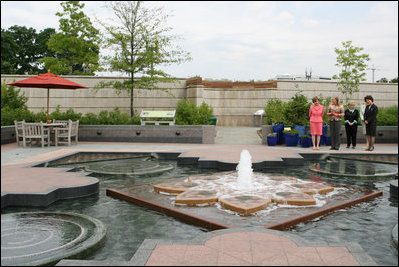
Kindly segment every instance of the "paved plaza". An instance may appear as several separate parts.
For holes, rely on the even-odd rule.
[[[358,144],[356,149],[346,149],[344,144],[339,151],[329,150],[330,146],[322,146],[319,151],[309,148],[278,146],[270,147],[262,144],[255,127],[217,127],[217,135],[214,144],[133,143],[99,142],[81,142],[77,145],[53,147],[18,147],[16,143],[1,145],[1,188],[2,196],[6,194],[45,194],[59,188],[67,188],[85,186],[92,184],[92,179],[75,172],[63,172],[53,168],[30,168],[34,165],[78,152],[111,152],[178,153],[181,160],[196,160],[199,166],[218,166],[222,169],[239,163],[241,150],[247,149],[251,155],[253,164],[263,166],[283,165],[303,160],[307,156],[315,158],[319,155],[332,154],[398,154],[398,144],[380,144],[376,143],[374,151],[363,151],[364,144]],[[249,266],[262,265],[343,265],[347,266],[364,265],[376,265],[372,258],[365,253],[357,243],[323,244],[301,239],[293,234],[272,230],[254,228],[220,230],[204,233],[194,240],[145,240],[129,262],[102,262],[78,260],[62,260],[56,265],[63,266],[83,266],[111,264],[116,266],[161,265],[177,266],[204,265],[245,265]]]

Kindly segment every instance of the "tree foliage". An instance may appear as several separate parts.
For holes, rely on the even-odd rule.
[[[60,2],[64,12],[57,12],[56,15],[60,17],[60,31],[51,35],[47,44],[49,49],[56,54],[52,57],[46,57],[42,59],[47,69],[51,69],[52,73],[59,74],[69,74],[94,75],[95,71],[100,70],[99,59],[99,46],[100,40],[99,36],[100,32],[92,24],[89,18],[81,10],[86,5],[78,1],[69,1],[65,2]]]
[[[333,76],[333,79],[338,79],[338,89],[345,97],[347,102],[352,93],[359,91],[359,82],[367,80],[364,78],[366,75],[365,71],[367,67],[367,63],[370,59],[368,54],[359,54],[365,49],[360,47],[356,47],[352,45],[352,41],[342,42],[343,49],[335,48],[335,52],[337,55],[337,62],[335,65],[341,69],[341,73]]]
[[[103,57],[104,63],[109,71],[115,71],[124,73],[129,75],[130,79],[127,79],[123,82],[100,83],[98,87],[112,86],[114,88],[120,90],[128,90],[130,93],[130,106],[131,117],[134,113],[133,96],[133,92],[135,88],[146,89],[159,89],[156,83],[173,81],[172,77],[161,69],[161,66],[172,64],[178,64],[190,60],[189,53],[182,51],[180,47],[176,46],[173,42],[179,37],[174,35],[170,34],[171,28],[164,25],[169,15],[165,15],[162,8],[147,9],[141,1],[120,1],[109,3],[108,8],[112,9],[118,20],[115,25],[110,25],[103,22],[99,21],[104,27],[107,34],[104,44],[104,48],[108,49],[114,53],[112,55]]]
[[[301,92],[297,92],[291,99],[291,100],[286,103],[285,107],[282,112],[284,116],[285,120],[286,123],[292,125],[298,125],[309,124],[309,111],[311,104],[307,99]]]
[[[40,59],[46,56],[53,56],[53,53],[48,49],[46,44],[51,34],[55,33],[55,29],[51,28],[47,28],[38,33],[32,28],[27,28],[24,26],[20,26],[14,25],[6,30],[2,29],[1,32],[1,73],[8,74],[37,74],[43,71],[44,67],[40,62]]]

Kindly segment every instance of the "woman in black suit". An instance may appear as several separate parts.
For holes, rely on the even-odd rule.
[[[350,101],[348,105],[348,109],[345,110],[344,118],[345,122],[345,127],[347,139],[347,147],[345,148],[349,148],[352,142],[352,149],[356,149],[356,139],[358,124],[359,116],[359,112],[355,107],[355,103],[354,101]]]
[[[364,122],[366,126],[366,139],[368,140],[369,144],[368,151],[373,151],[374,149],[374,145],[376,133],[377,121],[378,108],[373,102],[373,98],[370,94],[364,98],[367,105],[365,110],[364,117]]]

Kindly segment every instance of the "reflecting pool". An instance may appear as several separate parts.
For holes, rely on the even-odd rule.
[[[87,258],[89,260],[104,260],[127,261],[131,258],[144,239],[190,239],[207,230],[203,228],[187,224],[165,215],[106,195],[105,189],[124,185],[137,184],[154,181],[167,181],[171,178],[184,177],[191,175],[216,172],[219,170],[201,170],[188,166],[178,166],[175,160],[151,159],[166,167],[170,164],[173,168],[151,175],[134,175],[130,176],[114,175],[109,176],[97,174],[96,176],[100,181],[100,190],[98,195],[75,199],[58,201],[45,208],[22,208],[10,207],[2,210],[2,214],[16,212],[50,211],[63,212],[71,212],[90,216],[103,222],[107,228],[107,235],[103,247]],[[344,186],[349,185],[361,188],[367,188],[384,192],[383,196],[324,216],[307,223],[300,224],[288,230],[286,230],[308,239],[335,242],[357,242],[374,260],[378,265],[397,265],[397,249],[391,245],[391,232],[398,220],[398,207],[397,200],[390,199],[389,190],[389,181],[394,178],[381,177],[362,179],[346,176],[337,176],[314,172],[311,169],[314,164],[324,164],[326,161],[313,161],[301,166],[267,169],[264,173],[292,176],[305,180],[332,183]],[[390,170],[397,170],[397,165],[388,165],[384,166]],[[85,172],[83,168],[78,170]]]

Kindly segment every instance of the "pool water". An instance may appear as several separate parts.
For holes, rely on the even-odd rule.
[[[117,175],[110,177],[95,176],[100,180],[100,191],[98,195],[75,199],[58,201],[45,208],[34,208],[10,207],[2,210],[2,213],[44,211],[71,212],[83,214],[93,217],[103,222],[107,227],[107,236],[103,247],[87,258],[87,260],[105,260],[126,261],[130,260],[144,239],[191,239],[207,229],[187,224],[166,215],[134,205],[125,201],[106,196],[106,188],[110,188],[130,184],[137,184],[152,181],[166,181],[170,178],[181,177],[194,174],[215,172],[218,170],[201,170],[188,166],[178,166],[174,160],[158,160],[164,164],[171,164],[174,168],[161,174],[150,176],[123,176]],[[268,169],[266,173],[277,173],[315,181],[323,181],[331,183],[346,184],[382,191],[384,195],[369,202],[362,203],[346,209],[340,210],[307,223],[300,224],[286,231],[294,233],[307,239],[325,241],[333,243],[342,242],[357,242],[374,260],[378,265],[398,265],[397,249],[393,247],[391,240],[391,232],[398,220],[398,207],[397,200],[391,200],[389,192],[389,181],[394,178],[359,179],[352,177],[334,177],[312,172],[310,168],[316,162],[309,162],[304,166],[300,166]],[[389,165],[390,171],[393,165]]]
[[[335,212],[306,223],[299,224],[287,231],[294,233],[308,240],[323,241],[331,243],[348,242],[357,242],[367,254],[369,254],[378,265],[392,265],[397,266],[398,262],[398,255],[397,250],[393,245],[391,239],[391,231],[398,222],[398,200],[390,197],[390,182],[394,177],[389,178],[363,179],[358,177],[350,176],[324,177],[320,174],[309,172],[304,167],[290,167],[283,170],[272,170],[272,171],[309,179],[316,181],[332,182],[342,184],[349,184],[356,186],[367,188],[383,192],[383,196],[368,202],[361,203],[346,209],[339,210]],[[397,169],[397,165],[390,164],[385,167],[390,171]],[[308,167],[312,167],[314,163],[310,163]],[[369,163],[371,169],[374,163]],[[381,164],[378,164],[378,168],[381,168]]]

